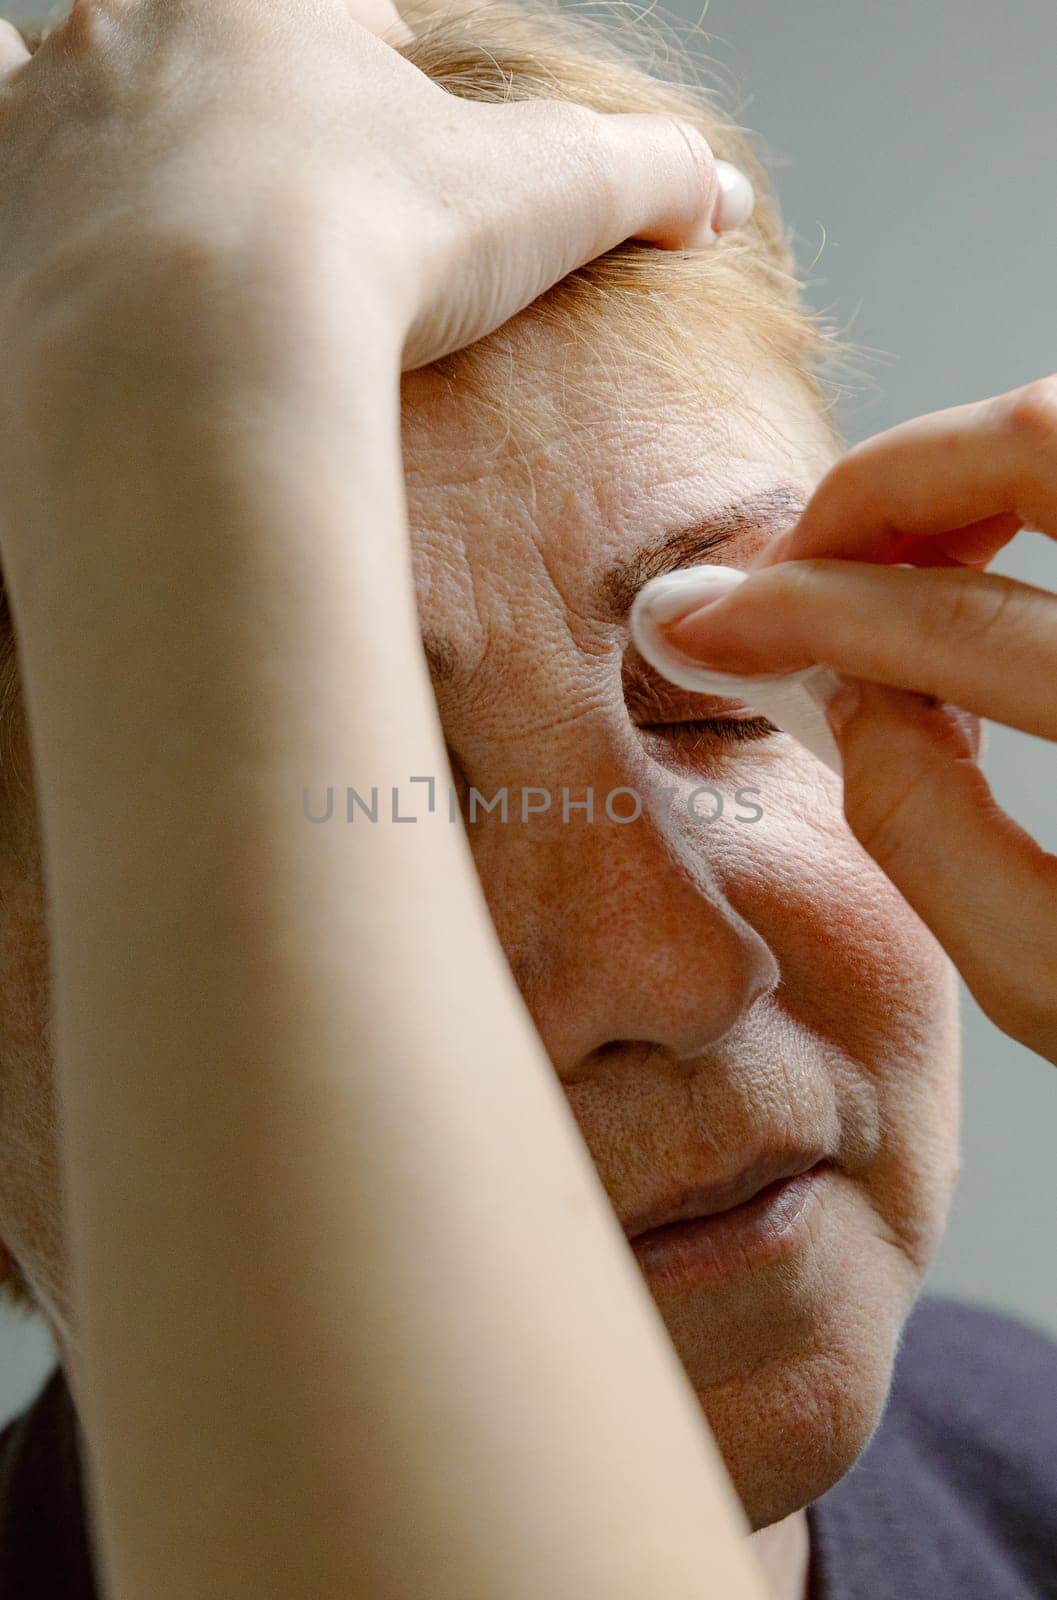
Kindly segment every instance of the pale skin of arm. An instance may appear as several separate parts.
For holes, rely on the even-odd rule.
[[[635,232],[662,245],[692,242],[717,200],[709,152],[666,123],[579,121],[580,168],[540,158],[541,132],[565,149],[571,124],[530,114],[490,144],[481,114],[410,83],[411,68],[336,5],[318,7],[319,33],[286,27],[283,9],[188,5],[82,6],[29,63],[5,40],[0,125],[7,161],[0,187],[5,321],[3,561],[16,623],[44,840],[69,1247],[94,1514],[108,1600],[367,1596],[379,1600],[569,1597],[759,1600],[763,1592],[730,1482],[503,960],[460,828],[310,828],[301,817],[302,790],[358,773],[448,773],[443,740],[418,638],[399,453],[398,373],[486,333],[573,266]],[[148,69],[189,68],[205,33],[224,99],[167,93],[167,128],[123,90]],[[294,187],[274,179],[315,109],[347,141]],[[457,189],[468,155],[519,227],[487,230]],[[404,131],[419,116],[430,161],[386,156],[385,116]],[[259,134],[232,163],[228,109],[237,91]],[[64,140],[61,103],[76,78],[87,120]],[[284,72],[293,87],[272,124],[259,120]],[[171,152],[190,151],[205,180],[191,183]],[[140,204],[107,215],[103,193]]]

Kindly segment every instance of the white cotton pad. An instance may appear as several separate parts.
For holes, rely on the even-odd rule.
[[[681,572],[652,579],[638,592],[630,614],[631,634],[637,649],[648,663],[665,678],[687,691],[743,700],[822,761],[841,778],[843,774],[840,752],[823,711],[824,697],[838,687],[843,680],[829,668],[817,666],[785,674],[739,676],[708,669],[676,650],[661,636],[657,623],[679,613],[670,604],[678,597],[682,599],[682,609],[687,609],[687,584]],[[743,570],[718,566],[710,569],[727,592],[750,575]],[[665,617],[665,599],[669,615]]]

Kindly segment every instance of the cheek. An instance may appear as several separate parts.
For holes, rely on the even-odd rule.
[[[840,808],[839,788],[828,780],[796,784],[793,803],[771,807],[759,825],[751,910],[746,902],[739,907],[770,942],[783,972],[779,1001],[821,1043],[840,1094],[869,1105],[877,1143],[864,1145],[858,1174],[879,1216],[921,1265],[926,1262],[941,1233],[957,1171],[959,1128],[959,1034],[957,977],[952,965],[926,926],[850,833]]]
[[[872,1057],[883,1043],[896,1044],[923,1059],[929,1043],[951,1031],[952,964],[925,925],[851,833],[841,808],[839,784],[812,764],[811,782],[797,772],[760,782],[762,819],[741,832],[752,837],[753,859],[745,880],[751,888],[753,922],[770,942],[782,965],[784,989],[795,997],[804,1020],[859,1043],[863,1057]]]
[[[804,1019],[847,1040],[864,1059],[904,1052],[927,1072],[932,1045],[951,1031],[951,964],[925,925],[883,873],[847,831],[829,830],[825,841],[804,839],[804,822],[796,822],[795,832],[776,860],[776,893],[784,908],[780,956],[786,979],[802,999]]]

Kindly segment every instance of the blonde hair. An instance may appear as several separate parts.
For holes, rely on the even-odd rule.
[[[733,328],[762,355],[803,386],[836,444],[840,442],[824,377],[843,350],[833,328],[805,308],[771,185],[744,129],[724,117],[714,94],[695,77],[694,55],[668,30],[645,20],[630,7],[612,7],[605,23],[559,6],[555,0],[409,0],[400,10],[416,36],[401,51],[419,69],[453,95],[486,103],[545,98],[577,102],[599,111],[666,114],[691,124],[704,133],[717,157],[732,162],[750,175],[758,197],[751,221],[707,251],[664,251],[629,242],[565,278],[533,307],[533,315],[575,335],[631,346],[645,358],[685,371],[690,337],[703,318]],[[501,412],[517,410],[517,375],[494,335],[435,364],[454,385]],[[5,600],[0,593],[0,777],[7,779],[13,719],[22,715],[15,646]],[[18,1266],[0,1287],[0,1298],[21,1308],[35,1305]],[[28,49],[36,51],[56,21],[21,26]],[[723,402],[738,405],[737,391],[727,390]],[[713,387],[722,383],[718,369],[711,370]]]
[[[665,251],[629,241],[570,275],[534,304],[531,316],[604,348],[620,344],[648,360],[684,374],[700,375],[701,362],[695,359],[704,321],[716,332],[728,329],[805,389],[835,448],[842,443],[833,413],[837,389],[828,382],[848,356],[836,328],[804,305],[791,249],[766,170],[756,156],[746,130],[723,115],[716,93],[702,83],[700,58],[678,33],[620,3],[608,7],[605,23],[551,0],[407,0],[400,11],[416,36],[401,52],[433,80],[458,97],[493,103],[545,98],[573,101],[598,111],[664,114],[690,124],[705,135],[716,157],[733,163],[749,174],[758,197],[750,222],[707,251]],[[492,336],[434,365],[484,403],[517,411],[516,367],[512,373],[503,340]],[[723,385],[722,362],[709,365],[710,398],[737,408],[743,402],[737,386]]]
[[[533,306],[533,315],[563,328],[628,342],[649,359],[684,368],[689,322],[707,317],[748,339],[758,352],[805,386],[836,446],[841,441],[833,416],[835,393],[825,380],[848,355],[835,327],[805,306],[771,184],[745,129],[723,115],[716,92],[704,85],[702,59],[682,34],[618,0],[607,6],[605,22],[554,0],[401,0],[400,11],[415,36],[400,52],[432,80],[457,97],[483,102],[553,99],[575,102],[601,112],[635,112],[667,115],[693,125],[704,134],[716,156],[747,171],[758,196],[751,220],[710,251],[664,251],[628,242],[570,275]],[[497,394],[496,378],[510,363],[497,360],[494,335],[434,365],[462,387],[483,397]],[[20,32],[33,51],[56,23],[22,25]],[[516,395],[507,383],[498,385],[507,403],[516,406]]]

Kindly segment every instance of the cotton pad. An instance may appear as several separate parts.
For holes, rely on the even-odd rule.
[[[677,573],[652,579],[638,592],[630,613],[630,629],[636,647],[647,662],[664,677],[687,691],[743,700],[823,762],[840,778],[843,774],[840,752],[824,714],[825,698],[843,682],[840,675],[820,665],[784,674],[739,676],[706,668],[676,649],[659,633],[658,622],[678,613],[671,604],[679,595],[686,610],[686,584]],[[728,592],[750,575],[741,569],[709,566]]]

